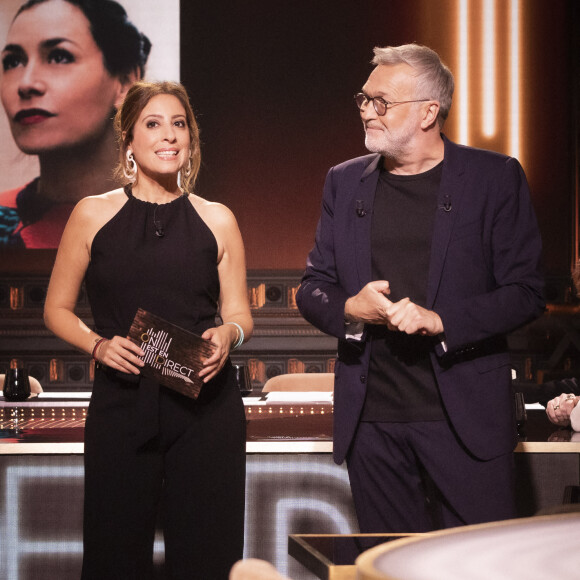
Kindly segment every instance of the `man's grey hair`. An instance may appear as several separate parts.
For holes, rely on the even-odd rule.
[[[375,55],[371,62],[375,65],[394,65],[404,63],[410,66],[417,71],[417,93],[414,98],[424,98],[437,100],[440,105],[438,120],[440,128],[442,127],[449,113],[454,89],[454,79],[450,70],[441,60],[438,54],[428,47],[413,43],[394,47],[375,47],[373,51]]]

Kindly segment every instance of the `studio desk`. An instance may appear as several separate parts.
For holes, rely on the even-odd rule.
[[[332,453],[332,423],[333,407],[331,393],[295,393],[290,396],[286,393],[270,393],[261,397],[244,397],[247,423],[247,453]],[[83,454],[84,425],[88,408],[90,393],[45,393],[21,403],[8,403],[0,395],[0,454]]]
[[[82,550],[83,445],[84,426],[90,394],[42,393],[39,397],[20,403],[7,403],[0,397],[0,541],[5,557],[0,557],[0,577],[9,580],[78,578]],[[270,393],[263,397],[244,398],[247,422],[247,471],[245,557],[257,557],[271,561],[283,573],[296,580],[316,578],[288,555],[288,534],[350,534],[358,532],[345,466],[336,466],[332,460],[332,435],[333,409],[331,393]],[[557,429],[549,423],[542,408],[527,408],[527,418],[515,453],[519,515],[531,516],[541,509],[561,504],[566,486],[580,485],[580,435]],[[159,532],[155,546],[156,561],[163,561],[163,543]]]

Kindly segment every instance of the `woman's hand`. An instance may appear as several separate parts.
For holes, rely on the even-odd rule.
[[[140,368],[144,366],[144,362],[137,357],[144,356],[144,352],[130,340],[116,335],[113,339],[103,341],[97,348],[94,357],[97,361],[112,369],[131,374],[140,374]]]
[[[223,367],[229,355],[233,343],[236,339],[238,331],[234,325],[228,324],[224,324],[220,326],[211,328],[207,330],[202,334],[202,338],[210,340],[216,347],[214,353],[202,363],[204,368],[199,372],[199,377],[206,383],[216,376]]]
[[[562,393],[562,394],[549,401],[546,407],[546,412],[548,417],[551,422],[559,426],[565,427],[570,425],[570,414],[580,400],[580,398],[571,393]]]

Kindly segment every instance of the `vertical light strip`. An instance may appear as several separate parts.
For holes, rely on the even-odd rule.
[[[575,135],[575,151],[574,158],[575,162],[574,181],[574,204],[573,215],[571,216],[573,237],[572,260],[570,267],[572,273],[576,267],[580,268],[580,151],[578,137],[578,133],[576,130]],[[571,120],[577,130],[578,124],[578,117],[576,114],[576,118]],[[576,292],[580,298],[580,287],[576,286]]]
[[[510,16],[509,20],[510,32],[510,101],[509,105],[510,111],[510,118],[509,122],[510,130],[510,149],[509,154],[514,157],[520,158],[520,69],[521,65],[520,58],[520,5],[519,0],[510,0]]]
[[[489,138],[495,134],[496,130],[496,32],[495,0],[484,0],[483,7],[483,60],[482,64],[483,72],[483,96],[482,100],[483,114],[482,118],[483,122],[482,129],[483,135]]]
[[[459,0],[459,85],[461,88],[459,95],[459,142],[467,146],[469,135],[468,129],[469,115],[468,105],[469,99],[468,58],[469,55],[468,40],[468,0]]]

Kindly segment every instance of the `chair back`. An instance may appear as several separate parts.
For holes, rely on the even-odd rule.
[[[300,392],[317,391],[332,392],[334,388],[334,373],[290,373],[276,376],[267,380],[263,387],[262,392],[283,391],[291,391]]]

